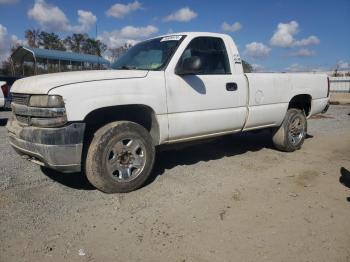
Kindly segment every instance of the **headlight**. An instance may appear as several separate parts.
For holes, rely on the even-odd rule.
[[[12,110],[16,117],[17,121],[22,124],[40,127],[57,127],[65,125],[67,122],[67,117],[64,102],[62,97],[58,95],[31,95],[29,98],[29,102],[22,102],[22,100],[17,100],[12,102]]]
[[[55,108],[64,107],[64,102],[62,97],[57,95],[32,95],[30,98],[29,102],[29,106],[34,107],[39,107],[50,108],[57,107]]]

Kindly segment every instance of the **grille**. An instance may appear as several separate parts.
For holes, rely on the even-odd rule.
[[[22,124],[29,125],[30,119],[31,118],[27,116],[17,115],[16,116],[17,121],[21,123]]]
[[[28,105],[29,101],[30,95],[24,94],[12,94],[12,103],[14,103],[22,105]]]

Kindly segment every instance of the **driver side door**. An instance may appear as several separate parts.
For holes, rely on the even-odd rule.
[[[216,37],[196,37],[190,41],[177,63],[177,68],[181,66],[186,58],[195,57],[199,57],[201,62],[201,67],[198,74],[178,75],[173,72],[165,72],[168,111],[169,131],[169,141],[183,140],[210,135],[240,131],[244,124],[247,112],[246,103],[247,91],[246,80],[243,74],[232,74],[231,70],[232,66],[223,39]]]

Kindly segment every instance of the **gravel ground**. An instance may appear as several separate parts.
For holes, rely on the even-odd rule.
[[[91,187],[82,174],[62,174],[41,168],[20,158],[8,145],[5,126],[9,112],[0,112],[0,261],[105,261],[307,261],[350,261],[350,106],[332,106],[328,113],[309,120],[309,135],[302,149],[293,153],[282,153],[273,149],[270,134],[266,132],[241,134],[159,151],[153,176],[148,185],[133,193],[108,195],[100,192]]]

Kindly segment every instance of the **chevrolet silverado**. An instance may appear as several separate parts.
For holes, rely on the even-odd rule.
[[[7,125],[10,143],[17,152],[36,163],[64,172],[77,172],[84,171],[88,179],[95,187],[104,192],[129,192],[142,186],[150,175],[153,167],[155,156],[155,149],[158,145],[181,142],[239,132],[268,128],[272,131],[272,140],[277,149],[288,152],[295,151],[302,146],[307,130],[307,118],[328,109],[329,97],[329,86],[326,74],[244,73],[240,56],[234,42],[230,36],[223,34],[195,32],[166,35],[150,39],[137,44],[115,62],[110,70],[102,70],[49,74],[30,77],[16,81],[12,87],[12,107],[13,115]]]

